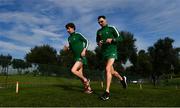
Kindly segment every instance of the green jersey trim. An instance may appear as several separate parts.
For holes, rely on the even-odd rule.
[[[78,32],[76,32],[76,33],[81,35],[85,40],[86,41],[85,44],[85,48],[87,49],[89,45],[89,41],[85,38],[85,36]]]
[[[121,35],[119,33],[115,26],[108,26],[111,27],[116,31],[118,37]]]

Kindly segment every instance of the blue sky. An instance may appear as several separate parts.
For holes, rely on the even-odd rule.
[[[137,39],[136,44],[138,50],[142,49],[146,49],[154,44],[158,39],[163,38],[167,36],[175,40],[174,47],[180,47],[180,36],[179,38],[180,30],[180,0],[0,0],[0,54],[9,54],[13,56],[13,58],[19,58],[23,59],[26,53],[28,53],[34,46],[38,45],[48,44],[57,50],[58,53],[67,42],[68,34],[63,26],[69,22],[73,22],[76,24],[77,30],[86,36],[90,43],[89,49],[93,51],[96,46],[95,38],[97,29],[100,28],[97,22],[97,17],[100,15],[106,15],[109,25],[114,25],[120,31],[128,31],[134,34],[134,37]]]

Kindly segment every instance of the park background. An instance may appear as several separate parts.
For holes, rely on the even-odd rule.
[[[23,0],[0,0],[0,86],[0,106],[180,106],[178,102],[179,98],[180,74],[180,47],[179,29],[180,23],[178,19],[180,18],[179,7],[179,0],[172,2],[168,0],[158,1],[152,0],[147,2],[143,0],[134,1],[114,0],[110,1],[102,0],[93,0],[89,1],[79,0],[38,0],[40,1],[31,0],[27,1]],[[113,79],[112,92],[112,100],[104,104],[97,98],[104,89],[100,86],[100,82],[105,80],[103,72],[104,72],[103,63],[101,53],[96,43],[96,31],[100,28],[97,22],[98,15],[105,15],[109,23],[116,27],[123,38],[123,42],[117,43],[118,49],[118,59],[114,65],[116,70],[122,75],[127,77],[129,86],[127,90],[123,90],[117,79]],[[91,80],[95,93],[89,96],[82,93],[81,89],[82,87],[80,83],[77,79],[70,71],[73,61],[73,54],[69,51],[62,51],[63,47],[67,42],[68,35],[64,26],[67,22],[74,22],[77,27],[77,31],[80,31],[90,41],[87,53],[88,64],[84,68],[85,75]],[[17,81],[19,82],[20,90],[19,94],[15,94],[15,90]]]

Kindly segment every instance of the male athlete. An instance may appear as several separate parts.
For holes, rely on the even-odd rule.
[[[110,86],[112,78],[112,76],[114,76],[118,78],[121,82],[123,86],[123,88],[125,88],[127,87],[126,78],[124,75],[122,78],[118,72],[114,70],[113,66],[114,62],[117,58],[117,48],[116,43],[122,41],[122,38],[117,30],[114,26],[109,26],[108,24],[105,16],[99,16],[98,18],[98,22],[101,27],[102,28],[98,30],[97,33],[96,41],[99,47],[101,47],[102,54],[106,64],[105,63],[106,77],[106,90],[102,96],[101,97],[102,100],[108,100],[110,95]]]
[[[80,78],[84,86],[84,92],[88,94],[92,93],[92,91],[90,85],[90,80],[87,79],[83,74],[83,64],[87,64],[87,61],[85,55],[86,55],[86,51],[88,46],[88,40],[80,33],[75,32],[76,27],[75,27],[74,23],[69,23],[65,26],[67,30],[67,32],[71,35],[68,38],[69,47],[65,45],[64,48],[64,50],[68,50],[68,49],[72,50],[74,56],[75,64],[72,66],[71,71],[71,72],[79,78]]]

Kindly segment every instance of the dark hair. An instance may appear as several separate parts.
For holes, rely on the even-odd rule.
[[[75,31],[76,28],[74,23],[69,23],[65,25],[65,28],[68,29],[69,27],[74,29]]]
[[[101,18],[106,19],[106,17],[102,15],[103,16],[98,16],[98,20]]]

